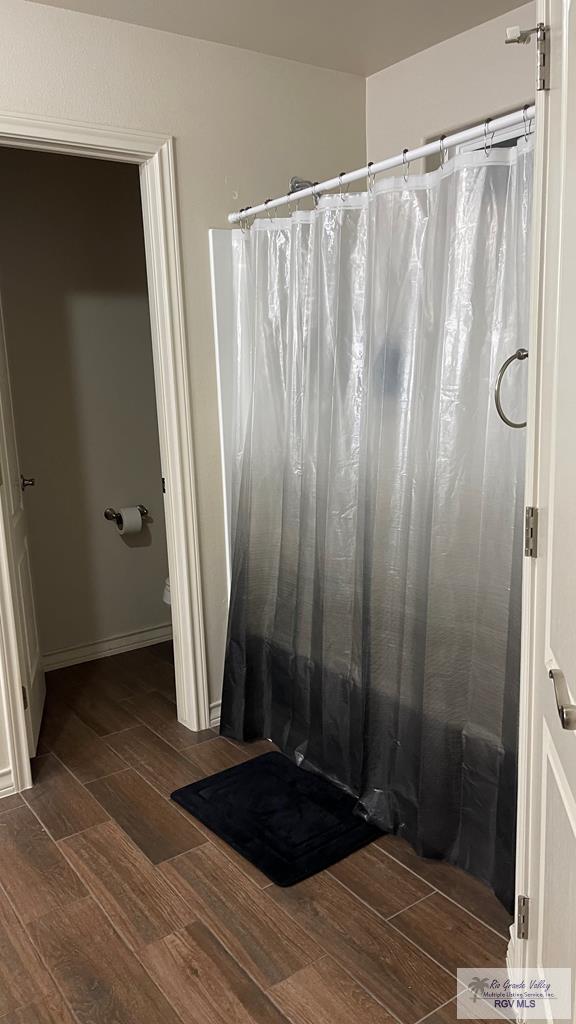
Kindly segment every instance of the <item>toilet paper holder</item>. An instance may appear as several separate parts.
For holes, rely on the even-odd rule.
[[[120,512],[111,507],[107,507],[104,511],[104,516],[107,520],[116,522],[117,526],[120,524],[122,517]],[[137,504],[137,508],[143,518],[149,516],[149,511],[147,507],[142,504]]]

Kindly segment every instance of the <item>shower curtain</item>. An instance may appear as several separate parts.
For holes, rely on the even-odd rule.
[[[387,831],[403,834],[420,854],[447,859],[488,883],[508,907],[513,902],[522,548],[524,431],[510,429],[497,417],[492,391],[502,361],[527,341],[532,149],[523,139],[511,148],[460,154],[431,174],[382,180],[366,193],[323,197],[314,212],[296,212],[288,219],[264,219],[233,233],[235,343],[232,489],[232,583],[221,723],[222,734],[244,740],[269,737],[305,768],[319,771],[358,797],[357,811]],[[509,417],[522,419],[527,364],[515,362],[507,374],[502,397]]]

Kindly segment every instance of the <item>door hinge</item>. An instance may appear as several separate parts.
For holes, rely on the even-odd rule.
[[[517,902],[517,919],[516,921],[517,937],[524,940],[528,938],[529,930],[529,909],[530,901],[528,897],[524,895],[519,895]]]
[[[538,549],[538,508],[530,506],[525,508],[525,532],[524,553],[526,557],[537,557]]]
[[[548,31],[546,27],[542,22],[537,25],[536,36],[537,58],[537,82],[536,87],[537,91],[542,91],[550,88],[549,77],[549,58]]]
[[[534,28],[526,30],[516,26],[507,28],[505,43],[510,44],[514,43],[521,44],[529,44],[534,34],[536,38],[537,70],[536,87],[537,91],[550,89],[549,71],[548,27],[543,23],[538,23]]]
[[[27,690],[25,686],[22,686],[22,693],[24,710],[27,710],[29,705],[28,702],[28,697]]]

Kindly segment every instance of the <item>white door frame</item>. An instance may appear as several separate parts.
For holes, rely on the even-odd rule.
[[[571,194],[570,162],[573,158],[571,130],[575,110],[570,100],[574,76],[574,19],[570,23],[570,0],[538,0],[536,21],[546,24],[551,54],[546,56],[550,88],[536,93],[537,132],[535,158],[529,359],[529,406],[527,444],[526,505],[538,508],[538,557],[525,559],[523,602],[523,635],[520,718],[516,896],[530,899],[528,940],[519,939],[514,930],[507,957],[512,966],[545,968],[553,965],[542,963],[542,943],[546,906],[545,879],[562,895],[567,921],[574,915],[569,900],[571,878],[550,874],[550,848],[560,840],[547,821],[547,784],[553,781],[553,790],[560,796],[566,821],[575,833],[574,775],[567,779],[563,768],[576,762],[576,733],[560,728],[553,685],[547,670],[564,668],[573,687],[573,664],[556,664],[553,589],[561,576],[554,564],[554,533],[557,523],[555,454],[569,444],[558,432],[558,367],[566,364],[562,351],[572,326],[565,323],[572,251],[567,248],[574,222],[574,204],[569,202]],[[573,550],[564,543],[567,574],[573,564]],[[559,937],[568,935],[558,923]],[[574,852],[562,847],[568,859]],[[554,733],[548,730],[554,720]]]
[[[38,150],[139,164],[161,460],[166,481],[165,512],[175,656],[176,695],[179,721],[195,731],[209,727],[209,703],[199,549],[188,348],[185,327],[172,138],[75,122],[57,121],[0,113],[0,146]],[[8,738],[12,783],[5,777],[2,793],[18,792],[32,784],[23,707],[15,621],[4,524],[0,522],[0,714],[3,710],[9,725]]]

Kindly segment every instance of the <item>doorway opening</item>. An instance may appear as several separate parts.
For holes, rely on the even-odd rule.
[[[36,751],[44,701],[44,670],[98,680],[90,699],[123,658],[129,675],[143,647],[163,678],[171,674],[173,723],[190,735],[209,726],[188,375],[171,138],[5,117],[0,165],[8,221],[13,217],[0,257],[6,338],[2,340],[1,411],[3,424],[0,535],[0,674],[9,733],[8,766],[1,774],[0,796],[31,786],[30,756]],[[139,507],[142,518],[132,534],[114,513]]]
[[[138,168],[131,164],[16,149],[0,151],[0,203],[4,228],[0,252],[0,285],[9,386],[14,419],[22,495],[21,540],[16,555],[31,672],[24,686],[29,753],[35,755],[41,722],[44,687],[58,672],[79,685],[91,669],[90,701],[105,699],[100,688],[114,666],[122,665],[125,652],[172,643],[165,521],[142,215]],[[97,662],[110,656],[113,660],[92,672]]]

